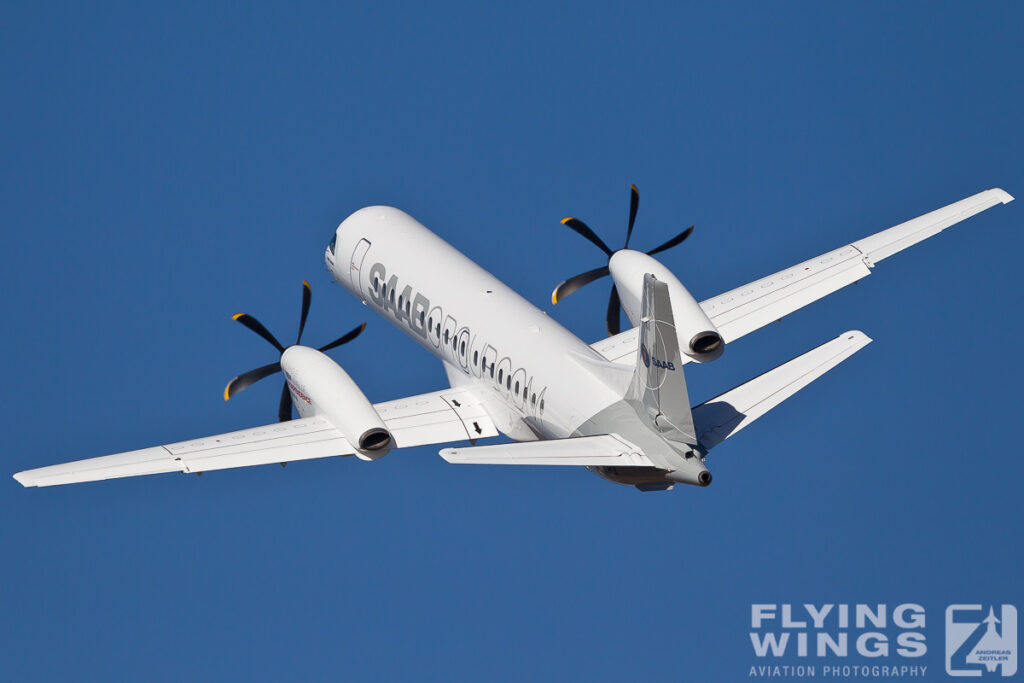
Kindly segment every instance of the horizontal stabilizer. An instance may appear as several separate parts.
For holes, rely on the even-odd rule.
[[[832,340],[725,393],[693,408],[692,413],[699,441],[702,447],[709,450],[750,424],[871,342],[870,338],[860,331],[849,331]]]
[[[449,448],[439,451],[442,458],[451,463],[464,464],[543,465],[608,466],[655,466],[639,448],[616,434],[561,439],[500,444],[461,448]]]

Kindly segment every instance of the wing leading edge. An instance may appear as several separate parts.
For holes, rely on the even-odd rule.
[[[171,472],[200,473],[207,471],[355,454],[354,450],[342,434],[323,416],[314,416],[193,440],[18,472],[13,477],[25,487],[47,486]],[[474,394],[464,390],[446,390],[373,405],[394,438],[397,448],[476,439],[498,435],[493,423]]]
[[[728,344],[803,307],[871,274],[871,269],[882,260],[998,204],[1007,204],[1014,198],[1003,190],[995,187],[849,244],[845,246],[699,303]],[[612,362],[631,365],[637,349],[638,339],[637,327],[590,345]]]

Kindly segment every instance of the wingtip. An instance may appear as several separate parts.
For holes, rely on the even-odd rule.
[[[839,336],[849,341],[859,340],[861,343],[865,345],[873,341],[873,339],[860,330],[850,330]]]
[[[1000,188],[993,188],[993,191],[999,195],[1000,201],[1003,205],[1014,201],[1014,197],[1004,190]]]
[[[25,488],[31,487],[33,485],[29,482],[29,478],[27,477],[28,471],[24,471],[14,474],[13,477],[14,479]]]

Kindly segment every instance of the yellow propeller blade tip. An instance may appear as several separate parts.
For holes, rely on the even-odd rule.
[[[235,313],[232,317],[233,320],[237,320],[242,317],[246,315],[244,312]]]
[[[631,187],[632,191],[637,193],[638,195],[638,190],[636,185],[635,184],[631,184]]]
[[[561,220],[562,225],[563,224],[565,224],[570,221],[573,220],[573,217],[566,217]]]
[[[366,326],[367,326],[367,322],[365,320],[360,327],[360,332],[364,331]]]
[[[557,288],[553,291],[551,299],[553,305],[558,303],[557,292]]]
[[[308,281],[307,280],[303,280],[303,287],[308,290],[311,290],[311,287]]]
[[[224,400],[224,401],[228,401],[230,399],[230,395],[229,393],[231,386],[232,382],[229,382],[227,386],[225,388],[223,396]]]

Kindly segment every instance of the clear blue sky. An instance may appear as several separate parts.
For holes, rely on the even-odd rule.
[[[875,343],[711,455],[712,487],[646,495],[570,468],[451,467],[429,447],[394,453],[376,463],[337,459],[191,476],[171,475],[29,491],[6,477],[17,470],[242,428],[275,420],[279,383],[266,380],[225,405],[220,394],[231,376],[275,359],[272,349],[229,317],[249,310],[284,338],[295,332],[302,278],[311,280],[315,300],[305,338],[322,344],[367,319],[364,337],[333,354],[376,401],[444,388],[441,365],[327,279],[321,253],[338,221],[360,206],[382,202],[402,207],[587,340],[601,339],[607,280],[552,308],[549,293],[558,280],[601,264],[599,252],[559,224],[563,215],[580,215],[613,245],[624,235],[630,182],[642,190],[634,245],[648,248],[693,223],[694,237],[664,259],[700,300],[989,187],[1024,195],[1023,7],[1014,3],[729,4],[728,9],[665,4],[519,3],[137,4],[63,5],[5,2],[0,9],[0,206],[5,254],[0,305],[5,363],[0,491],[0,677],[6,680],[678,680],[741,679],[754,661],[748,636],[751,602],[919,602],[929,609],[927,665],[942,668],[942,611],[950,602],[1004,601],[1021,607],[1020,306],[1023,201],[997,208],[882,264],[869,279],[730,346],[720,362],[687,370],[694,400],[711,396],[848,329],[863,329]]]

